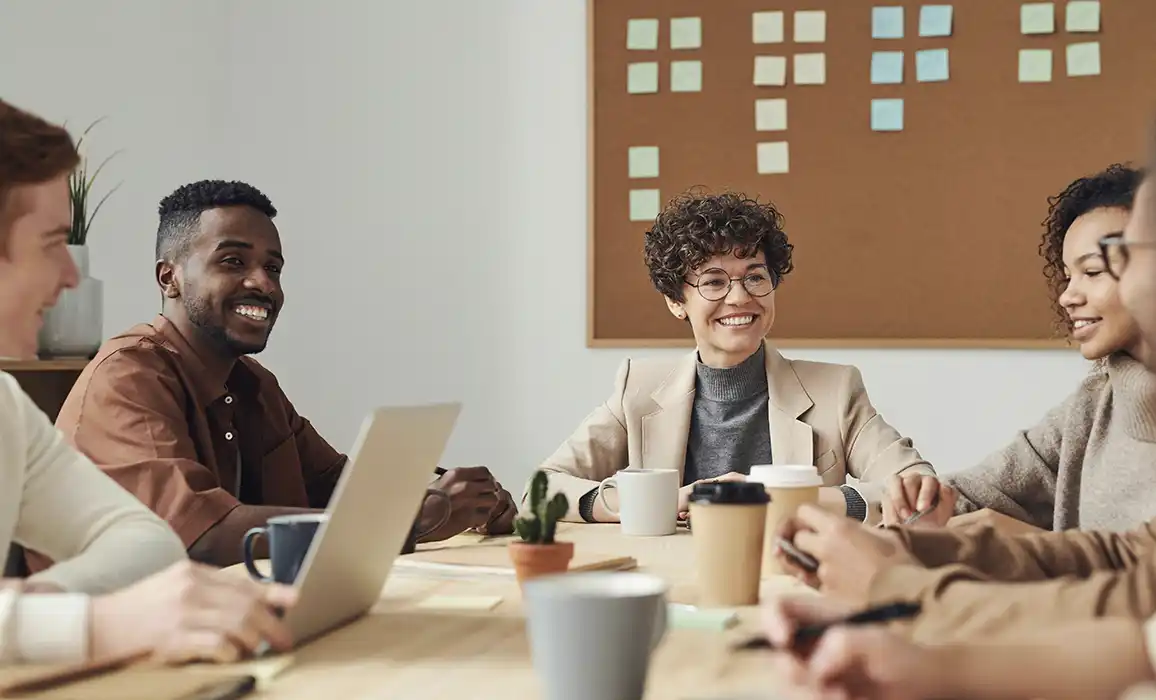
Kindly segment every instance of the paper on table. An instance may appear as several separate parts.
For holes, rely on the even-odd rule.
[[[703,629],[726,630],[738,623],[738,615],[735,610],[723,608],[714,609],[682,604],[668,603],[668,624],[673,629]]]
[[[918,82],[928,82],[947,81],[949,77],[949,49],[930,49],[918,51],[916,55],[916,76]]]
[[[630,178],[653,178],[659,176],[659,146],[635,146],[628,149],[628,172]]]
[[[1066,7],[1066,30],[1073,33],[1090,32],[1100,32],[1100,2],[1096,0],[1071,0]]]
[[[946,37],[952,35],[953,9],[952,5],[923,5],[920,12],[919,37]]]
[[[1021,7],[1021,33],[1026,35],[1037,34],[1049,34],[1055,32],[1055,15],[1053,2],[1037,2],[1033,3],[1024,3]]]
[[[629,200],[631,221],[652,221],[657,218],[660,208],[660,194],[658,189],[646,189],[644,190],[631,190]]]
[[[702,61],[671,61],[671,92],[702,92]]]
[[[799,43],[821,43],[826,41],[826,12],[822,10],[807,10],[794,12],[794,42]]]
[[[632,63],[628,65],[628,93],[635,94],[658,93],[658,62],[646,62],[644,63]]]
[[[787,103],[786,98],[756,99],[756,118],[756,131],[781,131],[787,129]]]
[[[904,123],[904,101],[900,99],[873,99],[871,105],[871,126],[873,131],[902,131]]]
[[[659,19],[650,19],[640,18],[628,20],[627,35],[627,50],[656,50],[658,47]]]
[[[1100,42],[1073,43],[1067,46],[1066,55],[1067,75],[1073,77],[1101,75]]]
[[[781,174],[789,172],[789,151],[787,142],[766,142],[757,144],[757,170],[759,174]]]
[[[872,8],[872,39],[900,39],[904,37],[904,8],[900,6],[878,6]]]
[[[784,39],[784,12],[780,11],[753,12],[752,19],[752,40],[754,44],[773,43],[782,43]]]
[[[903,80],[903,59],[904,55],[902,51],[878,51],[872,53],[871,70],[871,84],[901,84]]]
[[[1050,82],[1052,78],[1052,53],[1050,49],[1021,49],[1019,53],[1019,82],[1026,83]]]
[[[492,595],[465,596],[445,595],[432,595],[420,601],[416,607],[426,609],[461,610],[471,610],[488,611],[498,606],[503,600],[502,596]]]
[[[670,40],[672,49],[696,49],[701,48],[701,17],[683,17],[681,18],[671,18],[670,23]]]
[[[819,85],[825,83],[825,53],[812,53],[810,54],[796,54],[794,58],[794,84],[799,85]]]
[[[782,86],[786,84],[786,57],[780,56],[756,56],[754,67],[754,84],[758,86]]]

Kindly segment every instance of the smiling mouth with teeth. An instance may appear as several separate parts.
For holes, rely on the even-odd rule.
[[[749,325],[754,322],[755,316],[753,315],[744,315],[742,316],[732,316],[723,318],[718,320],[719,324],[730,327],[740,327]]]
[[[234,308],[235,313],[251,320],[260,321],[268,320],[269,310],[263,307],[252,305],[239,305]]]
[[[1077,330],[1083,328],[1096,324],[1098,321],[1098,319],[1080,319],[1073,322],[1073,329]]]

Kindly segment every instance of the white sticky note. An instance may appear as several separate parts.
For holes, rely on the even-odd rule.
[[[1021,33],[1025,35],[1040,34],[1052,34],[1055,30],[1055,10],[1053,2],[1037,2],[1033,3],[1024,3],[1021,7]]]
[[[873,131],[902,131],[904,127],[904,101],[900,99],[873,99],[871,103],[871,127]]]
[[[1072,0],[1066,4],[1065,28],[1068,32],[1077,33],[1100,32],[1100,0]]]
[[[794,84],[799,85],[820,85],[826,83],[825,58],[825,53],[811,53],[809,54],[796,54],[794,58]]]
[[[904,53],[900,51],[877,51],[872,53],[871,70],[871,84],[901,84],[903,80]]]
[[[806,11],[795,11],[794,16],[794,42],[799,43],[821,43],[826,41],[826,12],[822,10],[808,10]]]
[[[658,50],[659,19],[629,19],[627,30],[627,50]]]
[[[918,51],[916,55],[916,76],[917,82],[932,82],[947,81],[949,77],[949,49],[931,49]]]
[[[787,100],[783,98],[774,98],[772,99],[760,99],[755,101],[755,117],[756,131],[782,131],[787,129]]]
[[[670,23],[670,35],[671,49],[696,49],[701,48],[702,39],[701,18],[697,17],[685,17],[681,18],[671,18]]]
[[[636,146],[628,148],[628,173],[630,178],[653,178],[659,176],[659,146]]]
[[[1101,67],[1100,46],[1099,42],[1087,42],[1067,45],[1066,54],[1067,75],[1071,77],[1092,76],[1101,75]]]
[[[631,190],[629,194],[630,216],[630,221],[652,221],[657,218],[660,208],[660,194],[658,189],[645,189],[641,190]]]
[[[1050,82],[1052,78],[1052,51],[1048,49],[1020,49],[1019,54],[1019,82],[1026,83]]]
[[[784,42],[784,12],[780,11],[753,12],[752,19],[752,40],[754,44],[779,43]]]
[[[754,67],[754,86],[782,86],[786,84],[787,58],[782,56],[756,56]]]
[[[920,10],[919,37],[946,37],[952,35],[953,13],[953,7],[949,5],[923,5]]]
[[[702,92],[702,61],[696,60],[692,61],[671,61],[671,92]]]
[[[757,170],[759,174],[781,174],[789,172],[789,151],[787,142],[766,142],[757,144]]]
[[[628,64],[628,94],[645,94],[658,92],[658,62],[646,62]]]
[[[424,609],[459,610],[466,610],[489,611],[498,606],[504,599],[500,596],[483,596],[431,595],[418,603],[417,607]]]
[[[904,35],[904,8],[900,6],[878,6],[872,8],[872,39],[902,39]]]

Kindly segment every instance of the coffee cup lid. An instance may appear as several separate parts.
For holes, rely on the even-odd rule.
[[[763,504],[769,502],[769,497],[761,484],[744,482],[728,481],[697,483],[693,489],[690,498],[691,502],[700,503],[723,504]]]
[[[777,488],[808,487],[822,486],[823,482],[815,466],[808,465],[756,465],[751,467],[747,481],[761,483],[766,487]]]

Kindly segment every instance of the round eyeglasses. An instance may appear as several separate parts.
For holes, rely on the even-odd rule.
[[[1099,241],[1099,247],[1108,272],[1114,279],[1119,280],[1131,259],[1132,249],[1149,248],[1156,247],[1156,242],[1125,241],[1122,233],[1116,232],[1103,237]]]
[[[703,298],[709,301],[719,301],[726,298],[735,282],[741,282],[747,293],[753,297],[765,297],[777,288],[779,281],[778,277],[765,268],[757,268],[749,271],[742,278],[732,278],[725,270],[713,268],[704,271],[699,274],[696,282],[687,282],[690,286],[695,287]]]

